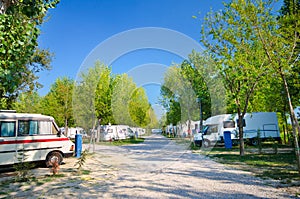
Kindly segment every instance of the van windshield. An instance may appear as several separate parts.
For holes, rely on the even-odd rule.
[[[207,130],[208,130],[209,126],[203,126],[202,133],[205,134],[206,134]]]

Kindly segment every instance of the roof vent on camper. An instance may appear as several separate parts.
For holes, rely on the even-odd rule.
[[[0,110],[1,113],[16,113],[16,110]]]

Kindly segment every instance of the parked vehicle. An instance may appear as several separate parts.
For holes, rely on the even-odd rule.
[[[162,129],[153,129],[150,131],[154,134],[161,134],[162,133]]]
[[[88,136],[84,129],[80,127],[72,127],[68,128],[67,132],[66,133],[65,128],[61,128],[61,133],[65,135],[67,137],[73,139],[75,139],[75,135],[77,134],[81,134],[83,138],[89,137]]]
[[[58,127],[55,122],[53,117],[37,114],[17,113],[14,111],[2,111],[0,113],[0,165],[6,165],[24,162],[39,161],[44,160],[47,166],[51,165],[53,161],[58,161],[59,165],[63,161],[63,157],[68,157],[73,155],[74,151],[74,143],[68,138],[62,135]]]
[[[101,140],[106,141],[112,141],[126,139],[131,137],[134,136],[134,132],[129,126],[125,125],[103,125],[101,129]]]
[[[249,140],[252,145],[257,145],[258,137],[263,141],[271,138],[275,140],[280,141],[280,134],[278,124],[277,116],[275,112],[256,112],[254,113],[246,113],[244,117],[243,126],[243,138]],[[231,138],[234,143],[238,143],[239,139],[238,128],[238,118],[237,114],[224,114],[211,117],[204,121],[203,126],[202,132],[195,134],[194,138],[195,142],[202,142],[205,147],[207,147],[218,142],[224,142],[224,131],[229,131],[231,134]]]

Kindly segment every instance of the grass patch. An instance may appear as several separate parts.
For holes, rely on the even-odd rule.
[[[89,170],[82,170],[81,173],[83,175],[88,175],[92,172]]]
[[[65,177],[65,174],[58,173],[60,174],[52,175],[46,175],[46,176],[39,179],[38,178],[37,184],[42,184],[47,182],[51,182],[56,178],[60,178]]]
[[[283,151],[283,152],[277,154],[271,153],[262,153],[264,154],[253,153],[253,149],[256,149],[251,146],[252,153],[246,153],[248,149],[245,150],[246,152],[244,156],[239,156],[239,150],[236,146],[231,150],[219,147],[214,147],[208,154],[208,156],[221,163],[233,166],[234,167],[253,172],[257,176],[263,178],[270,178],[274,179],[279,180],[284,183],[289,183],[293,181],[299,181],[300,179],[299,172],[298,174],[296,163],[295,156],[294,152],[287,152]]]
[[[132,144],[136,144],[143,143],[145,139],[143,138],[138,138],[134,139],[130,139],[118,140],[110,142],[100,142],[96,144],[105,145],[120,146]]]

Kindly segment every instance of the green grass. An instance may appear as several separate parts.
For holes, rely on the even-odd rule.
[[[120,146],[132,144],[137,144],[142,143],[144,142],[144,138],[138,138],[134,139],[128,139],[120,140],[109,142],[110,141],[104,142],[100,142],[96,144],[105,145]]]
[[[260,154],[253,151],[257,148],[253,147],[247,148],[244,156],[239,156],[239,149],[236,147],[230,150],[224,148],[218,147],[214,147],[208,154],[208,156],[214,159],[218,162],[229,165],[245,170],[253,172],[257,176],[264,178],[270,178],[274,179],[279,180],[284,183],[289,183],[293,181],[300,181],[300,176],[297,170],[296,161],[294,152],[282,151],[277,154],[271,153],[273,148],[269,149],[270,152]],[[284,149],[283,146],[279,148]],[[267,148],[263,148],[264,150]],[[249,152],[251,149],[251,153]]]

